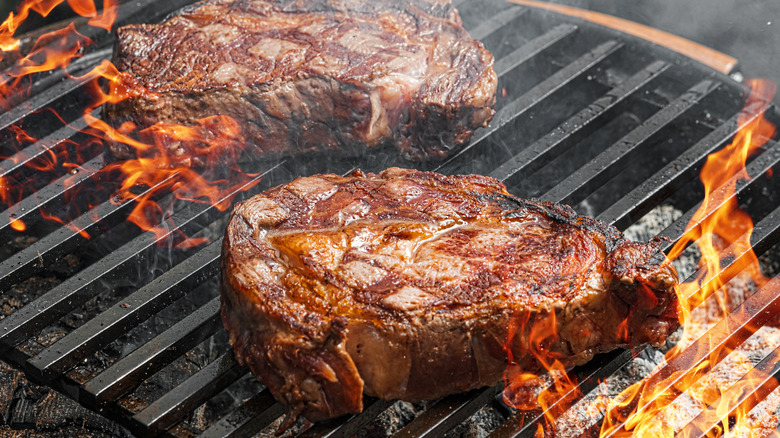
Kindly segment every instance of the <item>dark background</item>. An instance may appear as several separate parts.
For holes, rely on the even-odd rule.
[[[553,2],[609,14],[654,27],[686,38],[705,45],[738,59],[740,63],[737,70],[743,73],[745,78],[768,78],[780,84],[780,1],[776,0],[553,0]]]

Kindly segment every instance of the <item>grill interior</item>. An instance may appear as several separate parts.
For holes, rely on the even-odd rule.
[[[125,221],[135,202],[83,196],[93,187],[117,184],[97,174],[111,156],[99,148],[75,147],[89,142],[78,130],[87,126],[81,114],[88,99],[82,83],[55,72],[35,77],[30,96],[0,116],[1,177],[12,182],[28,181],[29,190],[0,216],[0,238],[6,243],[0,262],[0,289],[6,315],[0,322],[0,357],[35,380],[58,390],[141,436],[251,436],[263,431],[272,434],[284,410],[260,384],[235,362],[219,318],[218,257],[227,214],[205,204],[177,202],[164,220],[172,225],[164,238],[140,231]],[[496,177],[515,195],[570,204],[578,211],[625,229],[654,210],[670,205],[684,214],[664,224],[659,235],[669,238],[665,251],[680,237],[703,196],[697,173],[707,155],[729,143],[738,128],[737,118],[745,101],[742,85],[723,75],[650,43],[582,21],[496,0],[476,1],[455,0],[467,30],[495,55],[499,86],[497,113],[488,127],[478,130],[469,145],[446,161],[415,166],[446,173],[479,173]],[[442,436],[487,408],[495,412],[490,437],[533,436],[543,412],[517,412],[502,403],[500,385],[418,405],[400,424],[396,436]],[[736,197],[757,223],[751,240],[758,255],[775,250],[780,224],[780,186],[772,175],[780,160],[780,147],[774,138],[747,165],[753,181],[739,181]],[[357,168],[375,173],[389,166],[416,167],[387,152],[360,158],[304,157],[250,164],[261,183],[238,194],[237,201],[301,175],[326,172],[345,174]],[[774,280],[747,299],[743,311],[728,315],[711,335],[721,342],[736,346],[747,339],[746,325],[765,325],[780,308],[780,295]],[[312,426],[300,422],[293,431],[308,436],[348,436],[386,421],[395,403],[368,398],[362,414]],[[630,363],[641,351],[616,351],[572,370],[584,395],[589,393],[603,380]],[[39,172],[26,166],[54,151],[71,149],[84,155],[84,166],[76,172],[61,169],[54,179],[38,178]],[[158,20],[187,1],[159,3],[143,0],[122,5],[117,24]],[[112,36],[94,33],[97,44],[70,69],[74,75],[111,56]],[[209,243],[190,249],[174,249],[169,241],[178,233],[207,238]],[[40,206],[52,212],[78,208],[67,227],[42,218]],[[663,368],[665,374],[692,367],[691,355],[682,354]],[[755,390],[761,399],[775,387],[769,380]],[[39,140],[19,141],[14,124]],[[778,368],[768,360],[759,363],[769,375],[778,375]],[[23,219],[28,226],[24,233],[11,229],[14,219]],[[770,107],[770,120],[779,123],[775,107]],[[744,255],[738,254],[724,263],[731,266]],[[53,108],[68,126],[47,109]]]

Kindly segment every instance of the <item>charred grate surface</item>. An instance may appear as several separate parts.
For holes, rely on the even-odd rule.
[[[97,174],[111,158],[99,151],[90,154],[77,175],[62,174],[48,183],[41,183],[0,216],[0,236],[7,244],[0,258],[0,357],[34,380],[64,393],[139,435],[238,437],[272,434],[285,412],[264,387],[235,362],[219,319],[218,256],[227,214],[202,204],[177,203],[168,237],[180,231],[204,237],[210,242],[190,250],[171,249],[164,238],[139,231],[125,222],[136,201],[118,203],[106,198],[92,202],[65,227],[43,220],[38,207],[66,209],[69,191],[104,183]],[[697,173],[708,154],[728,144],[736,133],[743,100],[743,86],[723,75],[659,47],[586,22],[496,0],[456,2],[468,30],[495,54],[499,85],[497,113],[490,125],[477,131],[469,145],[444,162],[423,164],[422,168],[447,173],[481,173],[499,178],[515,195],[571,204],[577,210],[625,229],[659,208],[670,206],[684,213],[659,233],[673,240],[679,239],[702,198]],[[473,417],[487,418],[480,433],[495,437],[534,436],[543,412],[516,412],[502,403],[500,386],[454,395],[434,402],[413,404],[367,398],[362,414],[314,425],[297,424],[292,431],[308,437],[340,437],[363,433],[412,437],[461,436]],[[38,78],[29,98],[0,116],[0,137],[4,142],[0,176],[14,182],[34,178],[25,163],[83,140],[83,84],[61,75]],[[777,250],[780,231],[780,186],[772,174],[780,169],[780,146],[775,138],[747,166],[753,180],[738,182],[736,197],[756,221],[752,242],[758,255]],[[252,164],[260,184],[239,194],[239,200],[297,176],[320,172],[347,173],[356,168],[376,172],[393,165],[413,166],[388,152],[371,157],[346,159],[284,160]],[[587,395],[641,352],[620,351],[600,356],[590,363],[571,371],[579,381],[578,391]],[[742,303],[746,312],[726,316],[721,324],[732,328],[762,323],[780,307],[774,280]],[[119,19],[122,23],[157,21],[181,4],[140,1],[122,5]],[[97,44],[70,70],[85,71],[111,55],[111,36],[95,34]],[[737,330],[704,334],[730,347],[744,342],[747,331]],[[774,388],[764,377],[754,397],[744,393],[734,397],[735,403],[753,406]],[[22,126],[38,141],[18,146],[13,139],[12,125]],[[776,351],[757,364],[758,370],[778,377],[780,367],[771,363]],[[683,355],[663,371],[668,374],[691,365]],[[32,225],[22,234],[11,230],[15,218]],[[53,107],[70,125],[64,126],[44,108]],[[739,253],[725,263],[734,266],[745,254]],[[777,110],[770,108],[770,120],[778,122]],[[709,431],[693,430],[697,437]]]

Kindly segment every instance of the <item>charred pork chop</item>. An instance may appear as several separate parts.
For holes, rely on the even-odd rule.
[[[499,382],[507,365],[507,347],[523,371],[540,371],[530,349],[528,333],[535,324],[553,321],[558,335],[548,351],[568,366],[582,364],[601,351],[647,343],[660,344],[677,326],[676,272],[659,251],[658,240],[645,244],[626,241],[616,228],[577,214],[567,206],[523,200],[509,195],[498,180],[481,176],[448,176],[427,172],[392,168],[377,174],[323,175],[301,178],[271,189],[236,206],[228,226],[222,254],[222,317],[239,362],[250,368],[290,410],[290,419],[302,414],[314,421],[361,411],[363,394],[389,399],[430,399]],[[525,321],[509,340],[511,321]]]
[[[497,82],[492,55],[462,29],[458,13],[448,0],[207,0],[184,9],[162,24],[129,25],[118,29],[115,63],[122,73],[118,82],[113,84],[115,94],[127,96],[125,100],[105,107],[105,118],[117,127],[128,121],[143,129],[159,122],[197,126],[200,119],[217,115],[229,116],[238,122],[251,151],[267,157],[315,152],[336,152],[353,156],[368,148],[394,144],[406,158],[442,157],[468,140],[476,128],[487,124],[494,112]],[[202,159],[197,150],[175,146],[169,153],[195,165]],[[136,153],[122,145],[112,145],[113,153],[125,159]]]

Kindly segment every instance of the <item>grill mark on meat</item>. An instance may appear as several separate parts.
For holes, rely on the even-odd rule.
[[[468,140],[475,128],[486,125],[494,112],[497,79],[493,67],[493,57],[461,27],[459,17],[448,1],[382,0],[367,2],[328,1],[291,3],[279,0],[258,0],[243,2],[232,0],[206,0],[186,9],[162,24],[129,25],[119,29],[115,63],[122,73],[120,80],[131,98],[105,107],[106,120],[117,126],[131,120],[141,129],[162,121],[192,126],[199,119],[215,115],[227,115],[238,121],[249,144],[258,146],[250,152],[265,158],[321,151],[336,151],[353,156],[368,148],[394,146],[408,159],[440,158]],[[129,158],[131,151],[114,144],[110,149],[121,158]],[[272,116],[277,120],[256,122],[252,119]],[[198,154],[196,147],[186,153]]]
[[[626,241],[614,227],[577,215],[570,207],[511,197],[499,181],[477,175],[453,176],[393,168],[376,175],[357,172],[348,177],[324,175],[296,179],[237,205],[227,229],[222,258],[222,315],[238,359],[264,381],[278,400],[290,407],[290,421],[300,413],[315,421],[361,410],[362,393],[388,399],[424,400],[499,382],[506,366],[506,343],[524,371],[539,371],[528,344],[530,325],[554,319],[559,337],[549,349],[568,366],[584,363],[597,353],[617,347],[661,342],[677,325],[674,267],[657,257],[659,241],[643,244]],[[515,317],[529,321],[509,340],[508,328]],[[627,319],[627,330],[622,335],[617,328]],[[320,372],[312,379],[312,362]],[[261,262],[268,268],[254,269]]]

